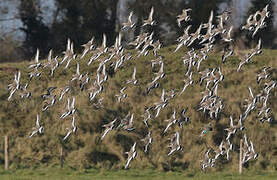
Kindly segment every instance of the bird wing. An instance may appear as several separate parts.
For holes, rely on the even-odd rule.
[[[176,142],[179,147],[180,144],[180,137],[179,132],[176,132]]]
[[[253,99],[254,97],[251,87],[248,87],[249,91],[250,94]]]
[[[33,131],[29,137],[30,138],[37,133],[37,131]]]
[[[164,133],[166,133],[168,129],[172,124],[172,122],[169,122],[167,126],[163,132]]]
[[[73,55],[74,51],[73,48],[74,50],[74,46],[73,41],[71,44],[70,51]]]
[[[70,45],[71,47],[71,42],[69,38],[68,37],[67,44],[67,49],[65,50],[70,50],[71,49]]]
[[[120,47],[121,45],[122,37],[122,33],[120,32],[119,31],[118,40],[117,46]]]
[[[251,21],[253,17],[253,15],[250,15],[247,20],[247,24],[250,25],[252,24],[252,21]]]
[[[248,143],[247,138],[245,133],[244,136],[244,142],[247,147],[248,145]]]
[[[68,131],[68,132],[64,138],[62,139],[65,140],[69,137],[69,136],[71,133],[71,131]]]
[[[209,154],[210,150],[209,148],[205,154],[205,158],[208,159],[209,159]]]
[[[131,160],[132,159],[128,157],[128,159],[124,167],[126,170],[127,168],[128,167]]]
[[[49,52],[48,57],[48,61],[51,62],[52,58],[52,48]]]
[[[136,79],[136,67],[134,67],[134,70],[132,75],[132,79]]]
[[[162,92],[161,99],[164,103],[165,99],[165,90],[163,89]]]
[[[109,128],[105,129],[105,130],[102,136],[101,135],[101,140],[103,140],[106,135],[106,134],[112,129]]]
[[[79,63],[77,63],[77,65],[76,74],[80,75]]]
[[[16,83],[18,84],[20,80],[21,74],[21,72],[19,70],[16,78]]]
[[[75,125],[75,117],[73,115],[72,119],[72,123],[71,124],[73,128],[77,127]]]
[[[123,87],[120,91],[121,94],[124,94],[124,89],[125,91],[126,87],[127,86]]]
[[[40,127],[39,120],[39,115],[37,114],[36,122],[36,126],[39,127]]]
[[[228,37],[231,38],[231,33],[233,29],[233,26],[231,26],[228,32]]]
[[[252,152],[256,152],[254,150],[254,146],[252,141],[250,141],[251,149]]]
[[[133,123],[133,119],[134,115],[133,112],[130,118],[129,123],[130,124],[132,125]]]
[[[38,63],[39,61],[39,50],[38,48],[36,54],[35,58],[35,62]]]
[[[153,17],[154,9],[153,5],[152,7],[149,15],[149,18],[152,22]]]
[[[68,97],[67,102],[67,108],[69,111],[70,107],[70,99]]]
[[[213,18],[213,11],[211,11],[208,23],[211,24],[212,24]]]
[[[133,11],[131,11],[129,15],[128,20],[131,24],[132,23],[132,19]]]
[[[230,118],[230,127],[233,127],[233,119],[231,115]]]
[[[73,97],[71,105],[71,108],[74,108],[75,104],[75,97]]]
[[[132,147],[131,150],[133,152],[135,152],[136,142],[135,142]]]

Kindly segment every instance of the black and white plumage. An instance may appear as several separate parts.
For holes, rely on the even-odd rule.
[[[41,66],[41,63],[39,61],[39,49],[37,49],[36,54],[34,61],[33,63],[32,61],[28,67],[30,69],[37,68]]]
[[[31,72],[28,73],[30,81],[31,81],[33,77],[40,77],[41,75],[41,73],[38,69],[38,67],[33,67]]]
[[[138,80],[136,78],[136,67],[134,67],[133,74],[132,73],[132,78],[129,80],[127,80],[126,84],[132,84],[136,85],[138,82]]]
[[[14,78],[13,83],[9,84],[8,87],[9,91],[10,91],[8,99],[8,101],[10,101],[15,92],[20,89],[20,82],[21,72],[19,71],[18,70],[17,74],[14,75]]]
[[[44,129],[43,126],[40,125],[39,120],[39,116],[37,113],[36,120],[36,126],[31,129],[33,130],[30,136],[28,137],[30,138],[34,136],[34,135],[38,133],[41,134],[42,134]]]
[[[187,46],[191,39],[191,34],[190,36],[189,31],[191,27],[191,25],[188,26],[188,28],[187,26],[185,30],[184,28],[184,34],[177,39],[178,43],[178,44],[174,52],[175,54],[181,47],[186,46]]]
[[[53,52],[52,48],[49,52],[48,56],[47,61],[43,66],[43,68],[47,68],[46,67],[50,68],[50,76],[53,76],[54,74],[54,72],[59,65],[58,59],[57,61],[58,56],[56,56],[53,60],[52,56]]]
[[[227,130],[227,135],[226,140],[229,140],[231,136],[232,135],[236,133],[238,128],[235,126],[234,125],[232,116],[230,116],[230,126],[229,127],[224,129],[226,132]],[[240,119],[242,119],[242,116],[240,116]],[[239,122],[241,122],[240,120]]]
[[[128,157],[126,163],[124,167],[124,169],[127,169],[132,159],[133,160],[136,156],[137,155],[136,148],[136,141],[131,148],[129,152],[125,152],[125,154],[128,154]]]
[[[124,87],[120,90],[120,94],[114,95],[117,97],[117,101],[120,102],[121,102],[121,98],[122,99],[125,98],[123,99],[127,98],[128,95],[125,93],[124,92],[127,88],[128,87]]]
[[[178,15],[177,18],[177,22],[179,27],[181,27],[181,22],[183,21],[187,22],[191,20],[190,15],[189,17],[188,12],[192,11],[192,9],[188,8],[189,9],[184,9],[182,10],[182,14]]]
[[[42,109],[43,113],[45,111],[55,104],[56,100],[56,95],[52,95],[51,93],[58,87],[50,87],[47,89],[47,93],[42,95],[41,96],[44,101],[43,102],[44,104]]]
[[[143,122],[146,126],[147,128],[148,126],[148,122],[146,122],[152,118],[152,113],[151,115],[150,110],[152,107],[148,108],[146,108],[145,113],[142,115],[140,116],[143,117]]]
[[[88,64],[89,65],[95,60],[97,59],[102,55],[107,52],[108,52],[107,41],[107,39],[106,34],[103,34],[103,36],[102,45],[99,47],[98,47],[93,51],[95,55],[94,55],[89,59]]]
[[[244,136],[244,140],[242,148],[243,156],[242,162],[243,164],[247,162],[252,159],[257,159],[258,157],[258,153],[256,153],[254,149],[254,145],[252,141],[250,141],[250,145],[249,146],[248,140],[246,134]]]
[[[220,155],[221,157],[224,153],[223,146],[223,141],[221,141],[221,142],[217,149],[214,150],[215,155],[214,160],[217,160]]]
[[[264,78],[264,80],[269,78],[270,76],[269,72],[267,71],[271,68],[269,67],[264,67],[261,72],[261,74],[260,72],[257,76],[257,83],[259,84],[261,80],[263,80]]]
[[[72,43],[70,39],[69,39],[68,38],[67,44],[66,51],[63,52],[64,56],[61,62],[59,63],[62,64],[63,64],[63,62],[67,61],[66,66],[65,64],[65,69],[69,67],[70,62],[74,59],[76,59],[77,55],[75,53],[74,55],[73,42]]]
[[[262,53],[262,49],[261,44],[262,46],[261,41],[261,39],[259,39],[258,44],[257,43],[256,47],[253,48],[249,50],[249,51],[244,57],[239,64],[238,69],[237,67],[237,72],[239,72],[244,64],[248,64],[254,56],[258,55]]]
[[[253,95],[252,89],[249,85],[248,89],[249,91],[249,96],[250,94],[249,98],[245,99],[246,103],[247,103],[246,107],[247,107],[243,115],[243,119],[246,119],[250,112],[254,110],[256,107],[257,100],[258,100],[256,96]]]
[[[254,146],[252,141],[250,141],[250,147],[248,147],[248,151],[243,154],[243,163],[245,163],[252,159],[257,159],[258,157],[258,153],[255,152]]]
[[[149,148],[149,145],[153,144],[152,143],[153,137],[152,139],[151,132],[152,131],[149,131],[145,138],[141,139],[142,143],[143,141],[144,147],[144,152],[147,153]]]
[[[233,31],[233,26],[231,26],[229,30],[226,32],[222,34],[222,39],[224,42],[228,42],[228,43],[233,41],[232,36],[231,38],[232,29]]]
[[[47,93],[46,94],[42,94],[41,97],[41,98],[45,99],[50,96],[51,96],[51,93],[58,87],[50,87],[47,89]]]
[[[72,118],[71,127],[65,129],[69,130],[68,131],[66,135],[64,136],[63,140],[66,140],[71,134],[76,132],[77,128],[75,124],[75,118],[73,115]]]
[[[102,126],[102,127],[106,128],[105,129],[101,137],[101,140],[103,140],[106,135],[112,130],[113,130],[113,129],[115,125],[115,121],[116,123],[117,119],[115,119],[109,123]]]
[[[133,131],[135,128],[133,124],[134,122],[133,123],[134,118],[134,114],[132,113],[130,118],[128,118],[121,120],[121,122],[119,126],[120,126],[125,130],[129,131]]]
[[[56,95],[51,95],[47,96],[44,98],[42,112],[43,112],[49,109],[49,108],[55,104],[56,100]]]
[[[198,28],[195,32],[190,34],[191,37],[189,43],[187,45],[188,47],[192,45],[195,41],[201,38],[201,32],[203,25],[202,23],[201,23]]]
[[[183,123],[189,123],[190,121],[190,117],[186,117],[185,114],[186,113],[188,108],[184,108],[184,110],[183,108],[180,114],[180,117],[177,121],[178,124],[180,128],[183,128]]]
[[[167,126],[166,127],[163,132],[164,133],[166,133],[170,126],[171,126],[177,122],[176,115],[176,110],[174,110],[174,111],[171,118],[164,121],[168,122]]]
[[[223,152],[223,155],[226,155],[226,159],[229,160],[230,156],[229,152],[230,154],[230,151],[234,150],[233,149],[233,145],[230,141],[229,139],[225,141],[223,139],[221,147]]]
[[[27,97],[25,98],[30,98],[32,94],[31,92],[27,91],[27,89],[29,85],[27,82],[24,86],[20,86],[18,93],[21,98]]]
[[[192,72],[190,72],[190,74],[187,78],[182,81],[184,81],[184,85],[182,90],[179,95],[183,94],[186,89],[189,85],[192,85],[194,81],[193,82],[192,76]]]
[[[227,58],[233,55],[234,53],[234,49],[233,49],[228,46],[227,45],[224,49],[224,51],[222,57],[222,62],[225,63]]]
[[[166,107],[168,103],[168,100],[165,96],[165,91],[163,88],[161,97],[159,101],[154,103],[154,109],[156,112],[155,118],[156,118],[158,117],[161,110],[162,109]]]
[[[70,90],[71,89],[70,86],[65,86],[65,87],[61,89],[61,92],[59,97],[59,101],[61,101],[66,93],[68,93]]]
[[[87,43],[82,45],[83,48],[84,46],[84,49],[80,58],[81,59],[85,57],[85,55],[95,47],[93,43],[95,38],[93,36],[92,39],[87,42]]]
[[[214,167],[215,163],[215,159],[211,158],[210,157],[209,152],[210,154],[211,149],[208,149],[205,154],[204,159],[200,160],[200,163],[202,171],[204,171],[205,173],[206,168],[210,167]]]
[[[247,21],[245,25],[241,27],[241,30],[245,30],[243,29],[250,31],[254,31],[255,30],[254,26],[255,28],[256,21],[253,14],[251,14],[247,19]]]
[[[79,80],[81,76],[80,71],[79,63],[77,63],[76,68],[76,72],[72,77],[71,82],[75,80]]]
[[[170,148],[170,152],[167,154],[168,156],[172,154],[177,151],[182,150],[182,148],[180,144],[180,136],[179,132],[176,132],[172,137],[171,139],[170,137],[170,143],[168,147]]]
[[[73,97],[72,100],[72,102],[70,102],[70,98],[67,99],[67,104],[65,112],[59,117],[62,119],[63,119],[70,115],[74,115],[75,111],[76,111],[75,106],[75,97]]]
[[[122,23],[123,26],[122,29],[123,30],[130,28],[131,29],[135,27],[135,23],[133,22],[132,21],[133,11],[131,11],[128,17],[128,21],[126,23]]]
[[[101,85],[96,79],[87,90],[87,91],[89,95],[89,100],[92,101],[96,96],[98,94],[103,91],[103,85]]]
[[[142,27],[148,25],[152,26],[155,25],[155,21],[153,19],[154,9],[153,5],[150,12],[150,13],[148,17],[148,19],[144,20],[143,23]]]

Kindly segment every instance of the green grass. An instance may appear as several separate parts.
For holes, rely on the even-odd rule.
[[[211,53],[208,58],[201,63],[201,71],[207,68],[213,68],[221,66],[225,79],[219,85],[218,94],[223,100],[224,108],[220,116],[220,120],[212,120],[197,110],[198,104],[201,98],[200,92],[204,91],[204,86],[199,86],[199,76],[195,69],[193,77],[196,83],[191,87],[187,88],[184,94],[169,101],[167,109],[162,110],[158,118],[149,122],[154,139],[149,153],[145,154],[140,140],[146,135],[148,130],[144,125],[140,116],[144,111],[145,106],[150,106],[159,99],[163,88],[168,91],[174,88],[178,93],[183,87],[182,80],[186,71],[183,65],[181,58],[185,53],[182,49],[174,54],[174,46],[162,48],[160,54],[165,56],[165,78],[160,81],[161,87],[152,91],[147,97],[145,93],[145,86],[154,78],[151,69],[150,60],[154,58],[152,54],[145,57],[136,58],[126,63],[123,68],[108,80],[104,85],[104,90],[100,97],[104,97],[103,103],[105,109],[96,110],[88,100],[88,94],[84,91],[80,91],[78,85],[70,84],[74,90],[69,94],[77,97],[75,105],[77,109],[76,120],[78,130],[76,134],[72,135],[68,141],[64,142],[61,140],[66,133],[66,127],[71,124],[71,119],[60,120],[59,118],[66,104],[66,100],[59,102],[47,111],[43,113],[41,112],[42,102],[40,95],[45,92],[46,88],[52,86],[62,87],[67,85],[76,68],[76,61],[72,61],[69,69],[65,70],[61,66],[55,73],[54,77],[48,77],[49,70],[44,71],[39,81],[35,79],[30,82],[29,89],[33,94],[31,99],[21,99],[16,96],[11,102],[6,101],[8,96],[7,84],[12,82],[17,69],[21,70],[22,76],[21,80],[23,84],[28,82],[27,69],[28,62],[0,64],[0,136],[9,135],[9,157],[12,170],[37,168],[42,167],[51,167],[59,164],[59,157],[61,145],[65,150],[65,165],[81,170],[94,168],[98,169],[117,170],[124,166],[126,159],[124,152],[129,150],[134,142],[138,142],[137,150],[138,156],[130,165],[130,170],[150,168],[160,171],[174,171],[173,176],[176,171],[185,170],[191,171],[195,170],[200,171],[200,162],[207,148],[215,148],[225,136],[224,130],[229,124],[229,116],[232,115],[236,118],[245,110],[242,106],[243,100],[249,96],[248,86],[252,87],[254,94],[260,93],[264,80],[259,86],[256,82],[256,74],[265,66],[272,66],[271,78],[277,81],[277,51],[264,49],[262,54],[253,58],[251,62],[243,67],[240,73],[235,72],[240,60],[235,56],[228,58],[226,64],[222,64],[219,53]],[[252,140],[259,155],[258,159],[251,162],[244,168],[248,171],[258,170],[263,171],[272,171],[277,170],[277,128],[276,123],[271,124],[258,122],[255,110],[245,121],[246,130],[237,134],[232,140],[235,150],[230,153],[230,162],[223,158],[216,162],[216,167],[207,171],[222,171],[227,168],[230,172],[237,172],[239,139],[245,134]],[[116,131],[109,133],[102,143],[99,139],[103,130],[101,126],[117,117],[124,117],[129,111],[135,112],[134,123],[136,130],[132,132]],[[180,129],[177,125],[170,129],[168,134],[164,136],[162,132],[166,125],[164,120],[170,117],[174,107],[179,112],[183,107],[188,107],[188,114],[191,118],[191,123]],[[121,103],[115,102],[115,96],[122,87],[122,83],[131,77],[134,66],[136,66],[139,86],[130,86],[126,91],[128,98]],[[183,150],[168,157],[167,139],[176,131],[180,131]],[[40,115],[45,131],[43,135],[27,139],[34,125],[37,111]],[[93,83],[98,62],[88,67],[86,59],[80,61],[80,73],[89,73]],[[277,93],[276,88],[272,92],[268,104],[272,110],[274,119],[277,119]],[[203,138],[199,138],[201,128],[210,122],[214,125],[214,131]],[[0,140],[0,166],[4,164],[3,149],[3,141]],[[160,173],[164,176],[168,173]],[[118,171],[122,173],[127,171]],[[116,171],[113,175],[117,175]]]
[[[44,169],[22,170],[3,172],[0,171],[0,180],[34,180],[38,179],[43,180],[49,179],[54,180],[76,180],[74,179],[83,180],[89,180],[93,179],[106,180],[127,180],[131,179],[144,180],[158,180],[162,179],[167,180],[203,180],[201,179],[210,180],[275,180],[277,177],[277,172],[243,172],[241,175],[237,173],[227,172],[214,172],[202,173],[190,171],[171,172],[163,172],[152,170],[135,170],[131,169],[127,171],[125,170],[106,170],[108,171],[100,170],[90,169],[82,171],[75,171],[71,169],[65,169],[48,168]]]

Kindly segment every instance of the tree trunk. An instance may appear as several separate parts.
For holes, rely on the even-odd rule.
[[[8,170],[9,165],[8,154],[8,136],[6,136],[8,135],[4,136],[4,142],[5,140],[4,146],[5,160],[5,170]]]
[[[243,141],[241,138],[240,143],[240,148],[239,161],[239,174],[243,173],[242,172],[242,151]]]

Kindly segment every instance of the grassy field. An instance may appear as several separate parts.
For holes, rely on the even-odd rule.
[[[224,172],[212,172],[202,173],[190,171],[176,172],[168,171],[170,172],[162,172],[151,170],[136,170],[132,169],[127,171],[125,170],[108,170],[110,171],[93,170],[91,169],[83,171],[75,171],[71,169],[64,169],[46,168],[44,169],[24,170],[20,170],[4,172],[0,172],[0,180],[37,180],[35,179],[43,180],[49,180],[47,179],[56,180],[76,180],[74,179],[83,180],[92,180],[90,179],[109,180],[119,179],[121,180],[138,179],[145,180],[161,180],[159,179],[168,180],[217,180],[277,180],[277,172],[245,172],[240,175],[238,173]]]
[[[224,65],[221,61],[221,54],[216,52],[209,54],[208,58],[202,62],[200,71],[220,66],[225,77],[218,87],[218,94],[223,100],[224,108],[218,120],[212,119],[197,110],[201,95],[205,88],[198,83],[200,74],[193,68],[195,84],[187,89],[182,95],[172,99],[157,119],[149,121],[149,128],[152,132],[153,142],[147,155],[143,151],[143,145],[140,140],[147,134],[148,130],[142,122],[141,115],[144,111],[145,106],[150,106],[161,98],[162,87],[167,91],[173,89],[179,92],[182,88],[186,70],[181,59],[186,53],[183,49],[174,54],[174,46],[163,48],[159,53],[165,57],[165,78],[160,81],[160,88],[153,90],[149,95],[145,94],[146,85],[153,79],[150,60],[154,58],[152,54],[145,57],[135,58],[129,61],[104,84],[104,91],[96,98],[104,97],[103,104],[105,108],[96,110],[92,107],[92,103],[88,101],[88,94],[72,83],[73,90],[66,96],[76,96],[76,115],[77,133],[72,135],[66,142],[62,140],[67,132],[66,127],[71,124],[71,119],[60,120],[59,118],[66,105],[66,97],[45,112],[41,112],[43,102],[40,96],[49,86],[58,86],[56,93],[69,82],[76,70],[76,61],[72,61],[69,69],[64,70],[63,66],[59,68],[52,78],[48,76],[49,70],[43,70],[41,78],[29,81],[29,89],[32,93],[32,99],[20,99],[17,95],[11,102],[6,101],[9,95],[6,85],[13,81],[14,75],[19,68],[22,74],[21,81],[24,85],[28,81],[28,62],[0,64],[0,136],[9,135],[9,156],[12,171],[6,175],[2,173],[1,177],[28,178],[33,171],[29,170],[17,171],[17,169],[31,169],[35,167],[50,167],[54,164],[59,164],[60,148],[63,147],[65,152],[65,163],[69,166],[78,169],[122,169],[126,161],[126,156],[124,152],[128,151],[134,142],[138,142],[137,149],[138,155],[136,159],[131,162],[129,171],[110,172],[105,176],[99,171],[79,174],[85,179],[91,176],[102,178],[122,177],[132,178],[131,174],[140,178],[144,178],[143,173],[132,169],[152,168],[161,171],[169,171],[169,173],[162,173],[150,171],[141,171],[151,174],[155,177],[181,178],[189,176],[189,173],[174,173],[181,169],[191,171],[196,169],[200,171],[200,161],[203,157],[207,148],[216,148],[226,136],[224,129],[229,126],[229,116],[231,115],[236,118],[245,111],[243,100],[249,96],[248,86],[252,87],[254,94],[258,94],[263,87],[264,80],[261,84],[256,84],[256,75],[265,66],[271,66],[271,79],[277,81],[277,51],[264,49],[262,54],[253,58],[251,62],[243,67],[241,72],[235,71],[240,61],[237,56],[230,57]],[[221,157],[212,171],[223,171],[227,169],[231,172],[237,172],[239,145],[240,138],[245,134],[252,140],[259,155],[257,160],[249,162],[245,168],[249,171],[259,170],[264,171],[277,171],[277,128],[276,124],[277,110],[277,93],[276,88],[271,93],[268,103],[273,115],[274,123],[259,123],[257,116],[257,111],[252,112],[244,123],[246,128],[243,132],[239,132],[231,140],[235,149],[230,154],[230,160]],[[107,123],[116,118],[123,118],[129,111],[135,113],[134,122],[135,130],[131,132],[116,130],[107,135],[103,141],[99,140],[103,131],[102,125]],[[184,107],[188,107],[187,115],[191,117],[191,123],[186,125],[182,129],[175,125],[165,136],[162,132],[166,125],[164,120],[170,117],[174,108],[179,112]],[[126,91],[128,98],[121,103],[117,103],[115,96],[122,87],[124,82],[132,76],[134,65],[137,70],[138,86],[130,86]],[[180,133],[183,150],[168,157],[167,139],[176,131]],[[80,172],[63,171],[47,169],[34,172],[34,176],[41,174],[42,178],[48,175],[59,178],[68,173],[73,178]],[[45,129],[44,134],[29,139],[28,137],[35,123],[36,113],[40,115],[42,123]],[[88,67],[86,59],[80,61],[80,70],[82,74],[88,72],[93,82],[98,62]],[[206,176],[211,179],[225,176],[229,178],[241,178],[235,174],[209,174],[197,174],[192,178],[199,178]],[[215,129],[203,138],[199,138],[203,126],[207,125],[210,121]],[[3,140],[0,140],[0,165],[4,165],[3,148]],[[264,176],[257,174],[252,178],[264,177],[270,179],[271,175]],[[251,177],[247,174],[242,177]]]

